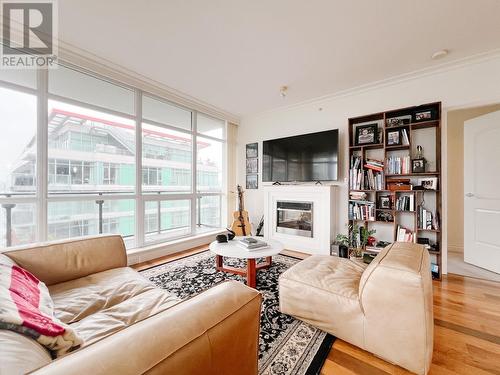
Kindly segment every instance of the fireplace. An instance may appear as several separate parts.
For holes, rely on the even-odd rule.
[[[276,232],[306,237],[313,237],[313,202],[283,201],[277,201],[276,204],[277,209],[276,216]]]

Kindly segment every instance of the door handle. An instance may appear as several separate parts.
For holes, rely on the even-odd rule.
[[[474,195],[475,194],[468,192],[470,193],[465,194],[466,197],[473,197]]]

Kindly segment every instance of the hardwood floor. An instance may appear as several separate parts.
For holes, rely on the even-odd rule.
[[[495,374],[500,375],[500,283],[450,274],[444,276],[442,282],[434,281],[434,312],[435,324],[433,360],[429,375],[474,375]],[[368,353],[337,338],[321,371],[321,375],[350,375],[355,374],[372,375],[395,374],[410,374],[410,372],[386,362]],[[137,270],[146,268],[205,250],[207,246],[201,247],[134,266]],[[286,254],[303,258],[303,254],[285,251]]]

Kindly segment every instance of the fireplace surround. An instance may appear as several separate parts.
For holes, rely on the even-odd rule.
[[[331,185],[283,185],[279,186],[265,186],[264,219],[264,234],[266,238],[277,240],[284,244],[285,249],[298,251],[310,254],[330,255],[330,246],[334,238],[335,218],[335,186]]]

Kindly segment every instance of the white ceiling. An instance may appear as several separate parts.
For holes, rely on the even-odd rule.
[[[467,56],[500,48],[500,0],[217,0],[156,0],[142,1],[120,0],[59,0],[59,39],[234,114],[243,116],[329,94]],[[430,59],[432,52],[444,48],[451,50],[449,56],[442,60],[434,61]],[[283,100],[278,93],[281,85],[289,86],[288,96]]]

